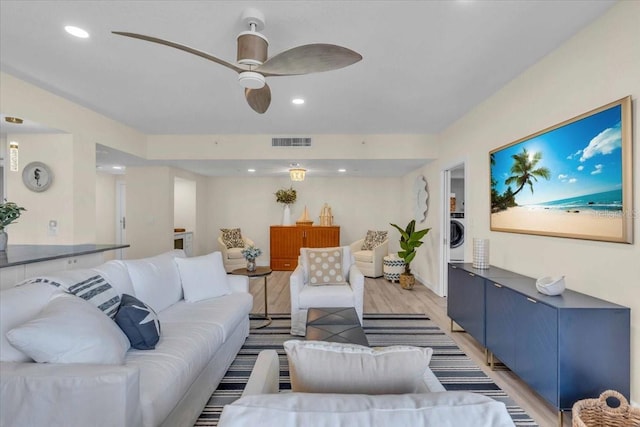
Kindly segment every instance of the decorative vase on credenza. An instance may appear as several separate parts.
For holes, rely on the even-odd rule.
[[[285,204],[283,210],[283,214],[282,225],[291,225],[291,213],[290,208],[288,204]]]
[[[8,234],[3,230],[1,231],[0,232],[0,251],[6,251],[8,240]]]

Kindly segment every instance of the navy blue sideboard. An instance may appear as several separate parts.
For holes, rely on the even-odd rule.
[[[538,293],[535,286],[535,279],[492,266],[488,269],[476,269],[469,263],[449,263],[448,316],[459,325],[550,403],[561,411],[569,410],[577,400],[596,397],[606,389],[615,389],[630,399],[630,309],[622,306],[567,289],[561,296],[549,296]]]

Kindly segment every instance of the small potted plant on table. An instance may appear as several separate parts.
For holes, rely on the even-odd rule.
[[[5,203],[0,203],[0,251],[5,251],[7,246],[8,236],[5,230],[7,226],[17,221],[17,220],[26,209],[17,205],[16,203],[12,202],[7,202],[5,198]]]
[[[411,220],[405,229],[400,228],[397,224],[389,224],[396,228],[401,233],[400,246],[402,250],[398,252],[398,256],[404,260],[405,264],[405,269],[404,273],[401,273],[399,281],[403,289],[412,289],[415,284],[415,276],[411,273],[410,264],[416,255],[416,249],[423,244],[422,240],[426,234],[430,231],[430,228],[415,231],[415,220]]]
[[[242,255],[246,259],[247,263],[247,271],[252,272],[256,270],[256,258],[260,256],[262,253],[261,249],[254,246],[248,246],[241,251]]]

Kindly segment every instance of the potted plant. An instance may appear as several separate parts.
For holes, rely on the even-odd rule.
[[[275,194],[277,202],[284,204],[283,217],[282,225],[291,225],[290,213],[290,209],[289,205],[295,203],[297,198],[297,194],[296,190],[291,187],[289,188],[279,189]]]
[[[7,244],[8,236],[4,228],[15,222],[21,215],[23,211],[26,211],[26,209],[17,205],[16,203],[12,202],[7,202],[5,198],[5,202],[0,204],[0,251],[5,251]]]
[[[256,270],[256,258],[260,256],[262,253],[261,249],[256,247],[252,245],[245,248],[241,250],[241,253],[247,262],[247,271],[251,272]]]
[[[430,231],[430,227],[422,230],[415,230],[415,220],[411,220],[404,230],[395,224],[389,224],[398,230],[401,236],[400,241],[400,246],[402,250],[398,252],[398,256],[405,261],[405,272],[400,274],[400,283],[403,289],[412,289],[415,283],[415,278],[412,273],[411,275],[410,264],[416,256],[416,249],[423,244],[422,240],[426,234]]]

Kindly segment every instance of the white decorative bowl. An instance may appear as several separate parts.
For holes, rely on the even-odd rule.
[[[543,294],[552,296],[556,295],[560,295],[565,289],[565,283],[564,276],[555,277],[545,276],[546,277],[539,278],[536,282],[536,287],[538,291]]]

